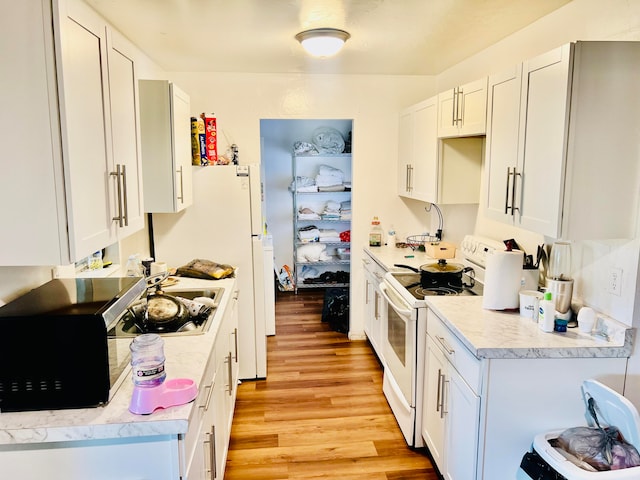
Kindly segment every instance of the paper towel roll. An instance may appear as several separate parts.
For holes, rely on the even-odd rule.
[[[519,250],[513,250],[511,251],[498,251],[488,252],[486,259],[485,281],[483,291],[483,308],[487,309],[496,310],[515,309],[519,307],[519,292],[521,288],[521,284],[523,264],[523,252]]]

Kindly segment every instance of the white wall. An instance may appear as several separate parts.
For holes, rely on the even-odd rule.
[[[406,208],[396,193],[397,116],[400,109],[433,94],[436,82],[432,77],[409,76],[311,75],[207,73],[174,73],[170,78],[190,95],[192,114],[215,112],[218,122],[221,152],[230,143],[237,143],[241,164],[260,162],[260,119],[353,119],[353,155],[352,162],[354,179],[351,270],[351,330],[353,338],[361,338],[363,334],[364,279],[361,266],[362,248],[366,243],[371,218],[377,214],[385,228],[391,223],[408,231],[420,227],[419,222],[427,215],[416,216],[414,211]]]

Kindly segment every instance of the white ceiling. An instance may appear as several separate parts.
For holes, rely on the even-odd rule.
[[[435,75],[566,4],[572,0],[85,0],[166,71],[248,72],[259,73],[317,73]],[[321,27],[333,27],[347,30],[352,36],[338,56],[325,59],[312,59],[305,55],[294,37],[299,31]]]

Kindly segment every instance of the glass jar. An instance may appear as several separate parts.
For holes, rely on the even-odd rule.
[[[130,345],[131,354],[132,376],[132,381],[136,387],[154,387],[162,384],[166,378],[165,365],[164,367],[165,358],[163,348],[164,341],[158,334],[143,334],[134,338]]]

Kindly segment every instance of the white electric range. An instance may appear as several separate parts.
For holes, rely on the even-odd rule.
[[[461,270],[460,281],[432,287],[423,288],[420,269],[416,272],[408,268],[396,265],[396,270],[386,273],[380,287],[383,296],[386,301],[387,319],[382,349],[386,364],[383,382],[383,391],[405,438],[408,445],[416,448],[425,446],[421,435],[421,407],[422,403],[425,356],[427,304],[424,297],[431,295],[482,295],[482,291],[487,252],[497,249],[504,249],[503,243],[482,237],[466,235],[459,248],[461,254],[449,264],[457,264]]]

